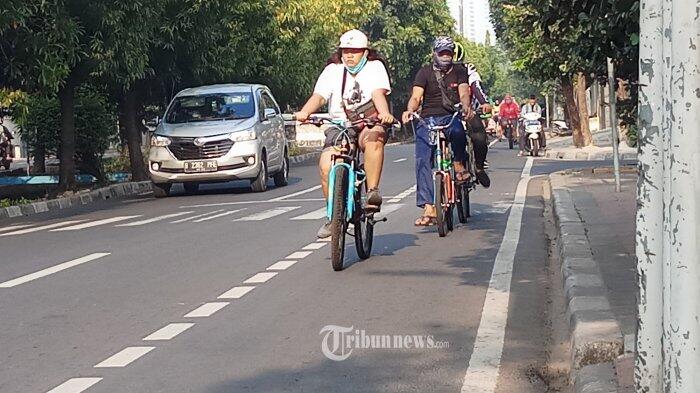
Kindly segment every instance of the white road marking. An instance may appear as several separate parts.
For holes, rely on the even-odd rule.
[[[230,304],[231,303],[225,302],[213,302],[209,303],[206,303],[194,310],[184,316],[186,318],[195,318],[208,317]]]
[[[147,341],[170,340],[195,325],[194,323],[171,323],[146,337],[142,340]]]
[[[282,202],[286,203],[295,202],[321,202],[326,200],[323,198],[301,198],[297,199],[287,199],[282,201],[274,200],[250,201],[225,202],[221,203],[217,203],[194,205],[180,206],[181,209],[188,208],[196,208],[217,207],[255,204],[253,205],[268,204],[273,204]]]
[[[402,159],[398,159],[393,161],[394,163],[398,163],[403,162],[408,160],[405,158],[400,158]]]
[[[133,222],[124,224],[115,225],[115,227],[128,227],[139,226],[148,224],[180,216],[193,213],[192,211],[187,211],[183,212],[164,215],[148,219]]]
[[[515,253],[519,242],[523,211],[533,160],[528,158],[522,172],[521,179],[518,184],[502,241],[496,257],[490,281],[482,311],[482,315],[468,368],[464,378],[461,393],[491,393],[495,391],[498,379],[507,323],[510,291]]]
[[[325,243],[316,242],[308,245],[301,249],[304,250],[317,250],[324,247],[327,244]]]
[[[0,232],[7,232],[20,229],[29,227],[34,224],[23,224],[21,225],[15,225],[2,228],[0,228]]]
[[[303,251],[299,252],[296,252],[290,255],[285,258],[286,260],[290,260],[303,259],[312,254],[312,252],[310,251]]]
[[[284,260],[282,261],[276,262],[276,263],[267,268],[267,270],[285,270],[297,263],[297,261],[290,261]]]
[[[176,224],[186,222],[191,220],[196,219],[221,212],[224,209],[220,209],[218,210],[217,210],[201,214],[186,218],[170,222],[173,224]]]
[[[244,284],[255,284],[264,283],[268,281],[278,274],[279,273],[269,272],[265,272],[263,273],[258,273],[252,277],[244,281]]]
[[[229,211],[202,218],[193,221],[193,223],[198,223],[207,221],[225,216],[226,216],[237,213],[246,209],[237,209],[235,210]]]
[[[79,393],[84,391],[102,380],[103,378],[94,377],[96,378],[74,378],[70,379],[58,386],[54,388],[46,393]]]
[[[127,220],[135,218],[141,217],[141,215],[132,215],[130,216],[119,216],[100,220],[92,221],[67,227],[64,227],[57,229],[50,230],[53,232],[68,231],[72,231],[85,229],[108,224]]]
[[[324,207],[319,209],[299,216],[291,218],[291,220],[318,220],[326,217],[327,211],[327,209],[328,208]]]
[[[288,199],[296,196],[305,194],[311,192],[312,192],[321,188],[321,184],[313,187],[301,191],[290,194],[284,196],[271,199],[270,201],[280,201]]]
[[[66,262],[20,277],[1,283],[0,284],[0,288],[11,288],[49,275],[98,259],[110,255],[110,253],[95,253]]]
[[[395,196],[390,198],[388,202],[391,203],[397,203],[416,191],[417,187],[418,186],[414,185],[410,187],[410,188]]]
[[[496,138],[495,140],[491,142],[488,146],[490,148],[494,146],[495,144],[499,142],[498,138],[497,140]]]
[[[394,204],[387,205],[381,207],[381,212],[377,213],[375,218],[378,219],[385,217],[394,212],[406,205],[400,203],[396,203]]]
[[[327,238],[317,239],[317,242],[331,242],[331,237],[325,237]]]
[[[119,352],[98,364],[93,367],[97,368],[103,368],[124,367],[148,353],[156,347],[149,346],[143,347],[128,347]]]
[[[292,206],[290,207],[283,207],[275,208],[258,213],[257,213],[244,217],[232,220],[236,222],[247,221],[260,221],[275,217],[292,211],[300,208],[300,206]]]
[[[38,231],[61,227],[61,226],[70,225],[86,221],[85,219],[81,220],[73,220],[57,223],[36,227],[15,231],[8,233],[0,234],[0,236],[8,236],[19,235],[36,232]]]
[[[224,293],[217,298],[219,299],[240,299],[255,288],[255,286],[237,286]]]

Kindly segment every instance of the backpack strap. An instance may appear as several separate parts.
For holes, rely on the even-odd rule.
[[[452,114],[455,110],[454,105],[449,97],[447,92],[447,88],[445,84],[444,77],[439,70],[433,69],[442,97],[442,102],[443,108],[447,110]]]

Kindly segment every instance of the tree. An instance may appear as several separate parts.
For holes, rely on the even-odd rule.
[[[413,79],[418,71],[430,58],[432,51],[432,44],[435,38],[440,35],[449,35],[454,36],[454,22],[450,15],[446,1],[420,0],[381,0],[380,5],[380,10],[373,15],[364,28],[368,32],[371,41],[388,59],[394,92],[391,97],[395,107],[404,110],[411,92]]]

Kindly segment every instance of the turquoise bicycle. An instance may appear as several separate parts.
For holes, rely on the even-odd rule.
[[[332,155],[333,165],[329,174],[329,196],[327,204],[327,216],[331,224],[331,259],[332,267],[336,272],[344,269],[345,245],[345,235],[349,234],[355,238],[355,244],[358,256],[364,260],[370,257],[373,244],[374,227],[376,223],[386,221],[386,218],[375,220],[375,214],[379,210],[363,207],[364,196],[367,192],[366,175],[363,162],[363,157],[359,144],[359,131],[367,127],[372,127],[377,124],[369,120],[362,120],[348,126],[328,119],[312,117],[309,122],[318,126],[325,124],[331,124],[340,130],[335,141],[335,148],[337,153]],[[351,223],[353,227],[352,233],[348,233]]]

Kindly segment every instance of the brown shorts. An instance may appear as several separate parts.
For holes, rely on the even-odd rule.
[[[386,129],[382,126],[379,125],[372,128],[365,128],[361,133],[359,139],[361,149],[364,149],[366,142],[380,142],[385,145],[386,141]],[[336,141],[341,132],[340,128],[334,127],[326,129],[326,137],[323,148],[325,150],[333,147],[336,145]]]

